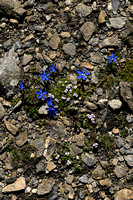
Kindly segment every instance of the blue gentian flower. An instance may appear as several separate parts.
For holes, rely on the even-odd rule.
[[[48,113],[50,117],[55,116],[57,115],[55,114],[59,111],[56,111],[54,107],[49,106],[49,107],[45,109],[48,110]]]
[[[37,96],[38,94],[38,99],[42,98],[41,97],[45,100],[45,98],[44,94],[47,94],[47,92],[42,92],[42,89],[40,87],[39,92],[36,92]]]
[[[115,58],[113,53],[111,53],[111,56],[107,56],[108,60],[109,58],[109,63],[116,62],[114,63],[118,62],[114,59],[118,58],[118,56],[115,56]]]
[[[39,76],[43,78],[42,79],[41,81],[45,81],[45,80],[49,81],[49,78],[47,76],[51,75],[50,74],[49,72],[47,75],[45,71],[42,72],[44,73]]]
[[[77,78],[77,79],[81,79],[81,77],[84,81],[86,77],[85,76],[85,75],[89,75],[91,73],[86,72],[85,74],[86,69],[83,69],[82,72],[78,70],[77,71],[78,75],[79,74]]]
[[[24,80],[22,80],[22,83],[19,83],[21,91],[22,90],[24,89]]]
[[[50,106],[54,106],[54,104],[52,102],[55,100],[51,99],[51,96],[49,99],[51,100],[47,100],[47,105]]]
[[[55,70],[56,64],[55,66],[53,62],[51,67],[50,65],[50,72],[55,72]]]

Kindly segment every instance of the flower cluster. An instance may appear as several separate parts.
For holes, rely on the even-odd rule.
[[[88,114],[87,116],[92,122],[93,123],[94,123],[95,117],[96,116],[92,113],[93,114]]]

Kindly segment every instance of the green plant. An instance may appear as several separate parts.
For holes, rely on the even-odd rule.
[[[105,147],[103,148],[107,151],[112,149],[114,145],[114,141],[113,136],[110,136],[109,133],[105,133],[107,134],[102,134],[104,135],[100,137],[99,140],[100,143],[102,147]]]

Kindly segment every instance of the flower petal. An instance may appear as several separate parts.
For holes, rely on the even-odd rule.
[[[82,72],[78,70],[77,71],[78,74],[82,74]]]

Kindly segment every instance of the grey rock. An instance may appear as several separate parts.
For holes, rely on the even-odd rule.
[[[92,177],[96,179],[104,179],[105,177],[105,171],[99,166],[95,169],[94,170],[92,173]]]
[[[10,48],[12,44],[12,40],[10,39],[8,40],[7,41],[3,43],[3,46],[6,50],[9,46]]]
[[[3,169],[4,168],[0,168],[0,180],[4,179],[5,175],[5,173]]]
[[[114,170],[115,175],[119,178],[124,177],[122,176],[126,176],[126,172],[129,170],[124,166],[116,166]]]
[[[123,148],[119,148],[121,149],[119,150],[122,155],[126,154],[126,151],[124,147],[121,147]]]
[[[97,161],[97,160],[94,155],[91,155],[87,153],[84,154],[84,152],[81,156],[82,161],[88,166],[90,167],[95,165]]]
[[[128,114],[126,118],[126,119],[128,123],[132,123],[133,122],[133,118],[132,115]]]
[[[50,47],[55,50],[57,49],[60,42],[60,37],[59,39],[58,33],[56,33],[52,35],[52,37],[49,42]]]
[[[55,150],[56,146],[56,140],[50,137],[47,137],[45,141],[45,146],[44,144],[45,148],[43,155],[47,160],[51,160],[51,158]]]
[[[90,55],[90,60],[95,63],[101,63],[102,61],[102,57],[101,53],[97,52],[92,52]]]
[[[88,174],[85,174],[77,180],[81,181],[80,182],[84,183],[88,183],[89,177],[88,179]]]
[[[37,193],[40,197],[40,195],[48,194],[52,189],[55,183],[55,179],[51,178],[47,179],[43,179],[41,183],[38,185],[38,189]]]
[[[118,191],[114,196],[114,200],[132,200],[133,198],[133,191],[129,189],[125,188],[123,189]]]
[[[2,119],[6,114],[6,112],[2,104],[1,103],[0,101],[0,119]]]
[[[68,43],[64,45],[63,48],[64,52],[72,57],[76,54],[76,50],[75,52],[76,48],[76,46],[75,45],[71,43]]]
[[[17,18],[21,18],[25,13],[27,11],[23,9],[20,3],[20,2],[13,0],[5,0],[7,1],[3,0],[0,0],[0,13],[12,16]]]
[[[19,81],[20,73],[20,69],[17,64],[17,61],[14,56],[15,52],[14,54],[14,47],[12,47],[12,49],[8,51],[10,52],[5,53],[4,57],[2,58],[0,58],[0,84],[1,92],[5,95],[7,96],[5,97],[10,97],[14,93],[15,85],[16,87]]]
[[[133,155],[126,155],[128,156],[124,156],[124,158],[127,164],[131,167],[133,167]]]
[[[48,113],[49,112],[45,109],[49,107],[46,105],[45,106],[41,106],[38,111],[39,114],[43,115],[47,115]]]
[[[84,17],[88,16],[92,11],[92,8],[88,6],[84,5],[86,4],[80,3],[76,6],[76,11],[82,15]]]
[[[95,46],[98,44],[99,40],[99,38],[92,38],[89,40],[89,44]]]
[[[111,24],[111,27],[118,29],[122,28],[126,23],[127,18],[125,17],[118,17],[114,18],[110,18],[109,20]]]
[[[95,72],[96,71],[92,71],[91,75],[91,79],[92,83],[97,84],[98,84],[99,81],[97,76]]]
[[[118,136],[116,140],[116,144],[118,148],[123,147],[125,144],[124,138],[123,140],[122,138]]]
[[[41,157],[43,155],[44,149],[45,148],[44,141],[45,137],[42,135],[43,136],[39,136],[39,139],[31,140],[29,141],[30,145],[34,146],[37,150],[36,151],[36,155],[37,157]]]
[[[24,54],[23,59],[23,63],[21,64],[25,65],[29,64],[31,61],[33,57],[34,56],[30,55]]]
[[[84,23],[80,29],[80,30],[82,33],[85,41],[88,41],[91,37],[93,33],[95,30],[95,26],[93,22],[88,22]]]
[[[114,14],[117,14],[119,4],[119,0],[112,0],[112,9]]]
[[[118,99],[115,99],[108,101],[108,105],[114,110],[121,108],[122,104],[122,102]]]
[[[120,42],[119,38],[118,40],[118,35],[116,34],[110,37],[105,38],[99,45],[100,49],[101,48],[109,46],[118,46]]]
[[[82,149],[78,147],[74,144],[72,144],[68,147],[70,148],[70,153],[74,156],[75,156],[82,153],[84,151]]]
[[[133,112],[133,96],[130,83],[124,82],[120,82],[119,87],[120,85],[120,94],[123,99],[128,105]]]
[[[45,170],[45,167],[44,162],[42,159],[36,166],[36,171],[37,173],[42,172],[46,171]]]
[[[26,130],[22,130],[18,133],[20,134],[18,136],[17,134],[16,141],[17,146],[21,147],[22,146],[27,142],[28,138],[27,131]]]
[[[37,25],[39,26],[34,26],[34,29],[39,32],[43,32],[45,26],[41,26]]]

